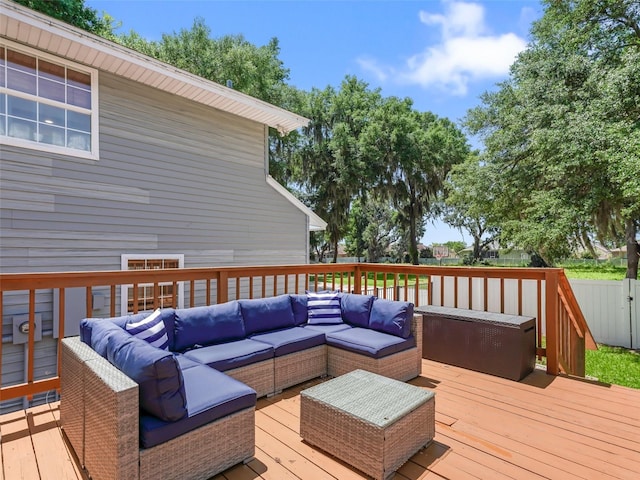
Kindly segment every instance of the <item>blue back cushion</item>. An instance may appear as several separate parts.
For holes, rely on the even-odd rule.
[[[232,301],[217,305],[175,310],[175,328],[174,351],[182,351],[198,345],[202,346],[245,338],[245,329],[238,301]]]
[[[307,295],[299,294],[291,294],[290,296],[292,304],[295,325],[298,326],[306,324],[308,319],[307,312]]]
[[[120,370],[139,385],[139,395],[140,407],[145,411],[163,420],[170,421],[175,421],[187,416],[186,396],[181,372],[177,361],[173,353],[159,349],[121,329],[109,336],[107,343],[107,359]]]
[[[343,294],[341,298],[341,311],[342,317],[345,322],[357,327],[367,328],[369,326],[369,322],[371,307],[375,297],[370,295],[350,294]]]
[[[411,333],[411,321],[413,316],[414,306],[411,302],[394,301],[376,298],[372,305],[369,323],[369,328],[382,332],[407,339]]]
[[[104,334],[106,329],[114,325],[120,328],[125,329],[126,324],[138,322],[149,316],[153,312],[142,312],[140,313],[108,318],[89,318],[83,319],[80,323],[80,337],[81,341],[91,346],[106,359],[106,339],[104,339],[104,345],[99,352],[92,341],[92,337],[97,340],[93,335],[93,326],[97,324],[100,331],[99,335]],[[169,343],[169,350],[171,350],[174,342],[174,309],[168,308],[162,310],[162,320],[164,321]]]
[[[109,319],[93,318],[86,319],[83,319],[80,324],[81,340],[88,345],[100,355],[105,358],[107,358],[107,343],[109,336],[113,334],[114,332],[123,331],[124,322],[122,327],[117,323]]]
[[[308,324],[338,324],[343,323],[341,311],[341,293],[337,292],[307,292],[307,302]]]
[[[291,300],[289,294],[261,299],[239,300],[245,325],[246,335],[248,336],[255,333],[295,326],[295,322]]]

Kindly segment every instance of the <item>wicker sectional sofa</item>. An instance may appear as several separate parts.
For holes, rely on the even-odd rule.
[[[235,464],[252,459],[255,447],[255,398],[273,394],[293,385],[325,375],[337,376],[359,368],[404,381],[419,375],[421,362],[422,317],[413,313],[413,304],[379,299],[370,296],[329,292],[234,301],[212,306],[183,309],[165,309],[154,312],[106,319],[86,319],[81,321],[81,337],[65,338],[62,343],[61,420],[62,426],[81,464],[93,479],[207,479]]]

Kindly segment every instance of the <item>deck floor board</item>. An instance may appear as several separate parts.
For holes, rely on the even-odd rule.
[[[410,383],[436,391],[436,437],[431,444],[414,455],[394,476],[394,480],[437,480],[494,479],[498,480],[585,479],[638,479],[640,473],[640,391],[567,377],[552,377],[539,370],[518,382],[424,360],[423,374]],[[367,477],[343,462],[304,442],[299,435],[300,391],[323,380],[316,380],[288,389],[280,395],[258,400],[256,415],[256,457],[245,465],[238,465],[216,476],[213,480],[316,480],[332,479],[359,480]],[[59,412],[57,403],[0,416],[2,465],[0,480],[29,479],[86,479],[86,472],[82,471],[59,426]]]

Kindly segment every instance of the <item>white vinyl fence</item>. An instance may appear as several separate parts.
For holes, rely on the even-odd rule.
[[[629,279],[621,281],[569,280],[578,302],[596,342],[614,346],[620,346],[628,348],[640,349],[640,281]],[[467,279],[460,279],[458,287],[458,307],[484,310],[482,295],[482,279],[474,279],[474,292],[471,304],[469,300]],[[537,316],[537,287],[535,281],[523,281],[522,315]],[[504,301],[505,313],[517,314],[517,280],[505,280],[505,296]],[[499,311],[500,304],[498,280],[488,280],[488,311]],[[445,291],[444,306],[454,306],[452,285],[446,285],[454,281],[454,277],[445,277]],[[440,304],[440,279],[436,277],[432,284],[433,291],[432,298],[435,305]],[[419,304],[424,305],[428,304],[428,293],[426,288],[421,288],[419,294]],[[385,297],[384,288],[374,289],[370,287],[367,293]],[[409,286],[408,300],[414,302],[415,289]],[[404,287],[398,287],[398,298],[404,299]],[[388,287],[386,294],[387,298],[393,298],[393,287]],[[544,335],[544,307],[541,313],[543,333]]]
[[[569,280],[587,322],[596,342],[609,345],[640,349],[640,282],[632,279],[625,279],[621,281]]]

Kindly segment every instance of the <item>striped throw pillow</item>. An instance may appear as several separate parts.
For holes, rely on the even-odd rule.
[[[308,324],[336,324],[343,323],[341,314],[340,299],[340,292],[307,292],[307,302]]]
[[[164,350],[168,350],[169,341],[164,322],[162,318],[162,311],[158,308],[149,316],[135,323],[127,323],[124,328],[132,335],[146,341],[151,344],[151,345]]]

